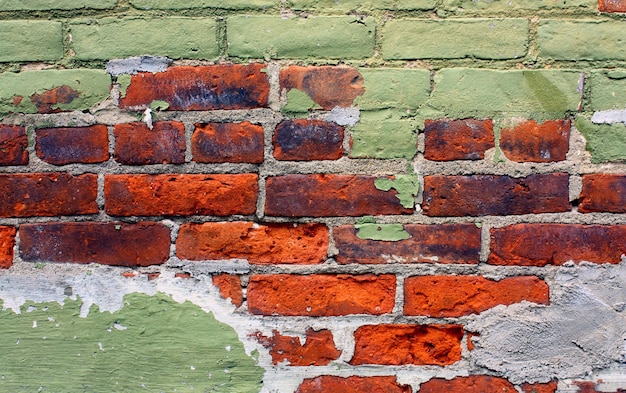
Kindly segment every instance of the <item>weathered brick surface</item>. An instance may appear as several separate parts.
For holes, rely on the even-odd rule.
[[[396,195],[396,191],[392,190],[385,192],[376,188],[374,184],[375,178],[371,176],[355,175],[334,175],[316,174],[314,175],[288,175],[268,178],[266,182],[267,193],[266,206],[266,215],[273,216],[304,217],[309,216],[315,217],[332,216],[354,216],[388,214],[409,214],[412,210],[403,207]]]
[[[264,336],[259,333],[257,337],[264,347],[268,348],[274,364],[285,362],[290,366],[324,366],[335,360],[341,355],[341,351],[337,350],[333,338],[332,332],[328,330],[322,330],[316,331],[312,329],[307,329],[306,334],[306,342],[302,344],[299,337],[285,336],[274,330],[271,337]]]
[[[437,365],[441,366],[453,364],[461,359],[461,340],[464,334],[463,328],[458,325],[388,325],[383,324],[379,325],[367,325],[359,328],[354,332],[355,342],[355,353],[349,364],[356,365],[370,364],[393,365],[403,365],[407,364],[420,365]]]
[[[620,21],[600,20],[566,20],[544,20],[540,22],[538,33],[538,42],[540,55],[547,58],[562,60],[626,60],[626,55],[622,49],[623,42],[626,38],[626,34]]]
[[[500,147],[505,156],[509,159],[516,162],[552,162],[565,160],[569,149],[569,141],[571,124],[569,120],[557,120],[538,123],[533,120],[529,120],[510,128],[506,127],[500,130]]]
[[[131,81],[124,97],[120,99],[120,106],[125,109],[134,108],[145,109],[154,101],[164,101],[169,105],[168,110],[202,110],[225,109],[247,109],[264,107],[268,106],[269,84],[267,76],[263,71],[264,64],[234,65],[190,66],[171,67],[166,71],[158,73],[141,73],[132,76]]]
[[[484,158],[485,151],[494,147],[493,121],[488,120],[462,119],[464,120],[427,120],[424,127],[425,141],[425,146],[424,157],[429,160],[439,161],[462,160],[478,160]]]
[[[279,5],[278,4],[278,0],[212,0],[208,4],[206,0],[188,0],[184,2],[180,2],[176,0],[130,0],[130,4],[139,9],[163,9],[170,10],[187,9],[210,8],[242,10],[249,9],[263,9]]]
[[[599,0],[598,7],[601,12],[613,12],[626,13],[626,0]]]
[[[294,161],[317,160],[334,160],[343,157],[343,147],[344,129],[335,123],[316,120],[296,119],[294,120],[285,120],[278,124],[273,135],[274,157],[278,160],[290,160]]]
[[[240,123],[217,123],[195,124],[195,131],[192,137],[192,149],[193,161],[201,163],[222,163],[226,162],[241,163],[251,163],[258,164],[264,161],[264,140],[263,127],[249,122],[242,122]]]
[[[7,226],[0,226],[0,269],[6,269],[11,267],[13,263],[14,249],[15,242],[16,228]]]
[[[115,143],[115,160],[120,163],[127,165],[166,164],[180,164],[185,162],[185,152],[186,148],[185,135],[185,128],[183,123],[174,121],[165,121],[161,122],[155,122],[152,129],[148,128],[147,124],[140,122],[127,123],[115,125],[114,129]]]
[[[524,178],[513,178],[506,176],[478,175],[466,176],[446,176],[442,175],[424,176],[424,201],[422,206],[426,215],[433,216],[469,216],[500,215],[560,212],[565,212],[571,209],[568,192],[569,182],[569,176],[564,173],[530,175]]]
[[[582,176],[583,185],[579,202],[578,211],[584,213],[599,212],[622,213],[626,213],[626,175],[592,174]]]
[[[404,315],[414,315],[440,317],[456,317],[471,314],[476,314],[498,305],[509,305],[523,301],[545,304],[549,304],[549,287],[543,280],[533,276],[513,277],[496,281],[477,276],[415,276],[405,279],[404,294],[405,299],[404,310]],[[450,287],[455,289],[449,292]]]
[[[404,225],[404,229],[411,237],[405,240],[393,241],[381,241],[357,238],[358,229],[351,225],[347,225],[334,228],[333,233],[335,244],[339,252],[335,258],[337,262],[342,264],[353,263],[372,263],[376,264],[391,263],[436,263],[447,264],[451,263],[468,264],[479,264],[479,258],[481,239],[481,229],[472,223],[459,224],[423,225],[414,224]]]
[[[170,240],[170,231],[165,225],[154,223],[141,223],[135,224],[83,222],[79,223],[59,223],[25,224],[20,226],[20,254],[23,260],[29,262],[96,263],[129,267],[146,266],[164,263],[169,258]]]
[[[328,228],[322,224],[305,224],[295,226],[291,224],[272,224],[260,225],[249,222],[219,222],[215,223],[194,224],[190,223],[181,226],[177,242],[177,255],[182,259],[203,260],[245,259],[254,264],[312,264],[321,263],[326,259],[328,247]]]
[[[63,54],[63,44],[62,23],[55,21],[17,20],[0,21],[0,62],[36,61],[51,60],[56,60],[61,58]],[[0,5],[0,11],[4,7]]]
[[[325,393],[329,392],[338,393],[354,393],[365,392],[388,393],[411,393],[413,389],[408,385],[400,385],[394,376],[381,376],[365,377],[355,376],[344,378],[336,376],[321,376],[311,379],[305,379],[299,387],[296,393]]]
[[[354,314],[366,314],[379,315],[391,312],[395,301],[396,280],[394,275],[315,275],[293,275],[282,274],[278,275],[251,275],[248,287],[248,308],[251,313],[258,315],[315,316],[334,316]]]
[[[113,8],[116,4],[118,0],[66,0],[61,2],[46,0],[30,0],[26,1],[20,0],[4,0],[0,6],[0,10],[5,11],[30,10],[34,11],[55,10],[68,10],[84,8],[101,9]]]
[[[17,165],[28,165],[29,161],[29,154],[27,150],[28,144],[27,136],[24,127],[18,126],[0,125],[0,165],[4,166]]]
[[[232,175],[218,174],[178,174],[164,175],[109,175],[105,176],[104,192],[105,196],[105,211],[109,214],[116,216],[197,215],[208,215],[225,216],[237,214],[253,214],[256,210],[256,200],[258,191],[257,174],[236,174]]]
[[[241,279],[238,275],[224,274],[219,274],[212,277],[212,282],[219,290],[221,297],[225,299],[230,299],[233,304],[237,307],[240,307],[243,303],[243,292],[241,283]]]
[[[479,375],[464,377],[458,377],[451,379],[434,378],[420,385],[420,393],[442,393],[455,392],[478,393],[490,392],[509,393],[515,393],[517,391],[512,383],[505,379],[498,377]]]
[[[86,174],[74,176],[64,173],[36,173],[32,174],[0,174],[0,217],[22,217],[45,216],[77,215],[92,214],[98,213],[98,207],[96,203],[97,185],[97,176],[92,174]]]
[[[90,164],[103,162],[109,160],[108,131],[106,125],[95,125],[87,127],[61,128],[50,128],[37,130],[36,135],[36,153],[38,157],[44,161],[54,165],[63,165],[75,163],[83,163]]]
[[[586,225],[564,224],[517,224],[491,230],[491,252],[487,263],[498,265],[517,265],[530,266],[561,265],[571,260],[577,263],[584,261],[599,263],[620,263],[622,254],[626,254],[626,225]]]
[[[554,380],[547,383],[534,383],[536,384],[525,383],[521,385],[522,391],[525,393],[554,393],[558,386],[558,381]]]

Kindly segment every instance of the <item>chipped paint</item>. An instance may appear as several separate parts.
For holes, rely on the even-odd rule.
[[[402,224],[386,224],[365,223],[361,224],[357,224],[354,226],[358,231],[356,236],[360,239],[364,239],[386,241],[396,241],[409,239],[411,236],[404,228]]]
[[[394,189],[398,192],[396,196],[400,201],[401,205],[406,208],[413,208],[415,200],[414,199],[419,190],[419,182],[415,174],[408,175],[395,175],[394,179],[382,178],[376,179],[375,184],[376,188],[383,191],[389,191],[390,189]]]

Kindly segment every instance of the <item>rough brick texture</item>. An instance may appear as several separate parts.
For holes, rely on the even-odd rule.
[[[219,288],[220,295],[225,299],[230,299],[233,304],[237,307],[241,306],[243,302],[243,293],[241,283],[241,279],[239,276],[228,274],[220,274],[212,277],[212,284]]]
[[[460,160],[476,160],[484,158],[485,151],[494,147],[493,121],[487,120],[463,119],[465,120],[427,120],[424,127],[425,141],[425,148],[424,157],[429,160],[441,161]]]
[[[16,126],[0,125],[0,165],[4,166],[17,165],[28,165],[29,161],[29,154],[27,150],[28,142],[24,127]]]
[[[39,158],[48,163],[55,165],[63,165],[75,163],[81,163],[90,164],[103,162],[109,160],[108,131],[106,125],[97,125],[89,127],[39,129],[36,133],[36,153]]]
[[[615,12],[626,13],[626,1],[622,0],[599,0],[599,4],[598,7],[600,11],[605,12]]]
[[[130,165],[161,164],[180,164],[185,162],[185,152],[186,148],[185,135],[185,128],[183,123],[165,121],[154,123],[152,129],[148,128],[147,124],[139,122],[119,124],[114,127],[115,145],[115,160],[121,164]]]
[[[344,128],[334,123],[315,120],[296,119],[294,120],[285,120],[278,124],[273,135],[274,157],[278,160],[291,160],[295,161],[314,160],[334,160],[343,157],[343,148]]]
[[[396,381],[396,377],[390,376],[360,377],[356,376],[345,378],[334,376],[321,376],[311,379],[305,379],[302,384],[298,387],[296,393],[324,393],[328,392],[339,393],[352,393],[365,392],[388,393],[411,393],[413,389],[408,385],[401,385]]]
[[[500,147],[505,156],[509,159],[516,162],[548,162],[561,161],[565,160],[569,147],[570,129],[571,125],[569,120],[558,120],[539,123],[533,120],[529,120],[510,128],[506,127],[500,131]]]
[[[514,385],[505,379],[497,377],[477,375],[476,376],[460,377],[449,379],[434,378],[420,385],[420,392],[425,393],[440,393],[455,392],[478,393],[490,392],[509,393],[513,393],[517,392]]]
[[[626,213],[626,175],[591,174],[593,175],[583,175],[583,187],[580,196],[578,211],[584,213],[597,212]]]
[[[324,366],[337,359],[342,353],[335,346],[332,333],[328,330],[324,330],[316,331],[312,329],[307,329],[306,334],[306,342],[302,345],[299,337],[284,336],[274,329],[272,337],[266,337],[259,334],[256,338],[269,350],[274,365],[285,361],[290,366]]]
[[[4,269],[12,267],[13,262],[13,251],[15,243],[16,227],[0,226],[0,269]]]
[[[334,316],[354,314],[367,314],[378,315],[391,312],[395,301],[395,291],[396,281],[393,275],[295,275],[286,275],[252,275],[248,287],[248,307],[251,313],[259,315],[318,316]]]
[[[192,138],[192,147],[193,161],[201,163],[223,163],[227,162],[238,163],[251,163],[258,164],[263,162],[264,154],[264,142],[263,127],[249,122],[244,122],[240,123],[218,123],[196,124],[196,128]]]
[[[200,260],[245,259],[254,264],[314,264],[323,262],[326,258],[328,246],[328,230],[326,226],[321,224],[306,224],[295,226],[291,224],[274,224],[260,225],[249,222],[222,222],[218,223],[185,224],[181,227],[177,241],[177,254],[181,259]]]

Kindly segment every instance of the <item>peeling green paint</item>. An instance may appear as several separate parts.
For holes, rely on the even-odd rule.
[[[368,240],[391,241],[397,241],[409,239],[411,236],[404,228],[402,224],[387,224],[366,223],[362,224],[356,224],[355,227],[358,231],[356,236],[360,239]]]
[[[391,108],[413,110],[421,106],[428,100],[430,93],[430,71],[421,69],[405,69],[383,68],[378,69],[364,68],[360,68],[359,71],[364,79],[365,91],[363,95],[356,98],[354,104],[362,110],[370,110]]]
[[[400,201],[401,205],[406,208],[412,208],[414,205],[414,199],[419,190],[419,182],[415,174],[408,174],[404,175],[395,175],[394,179],[384,178],[375,179],[375,187],[380,190],[387,191],[393,188],[398,192],[396,196]]]
[[[586,148],[591,154],[591,159],[593,163],[597,163],[617,161],[626,161],[626,126],[620,123],[614,124],[595,124],[583,116],[576,116],[575,128],[582,133],[587,141]]]
[[[310,110],[321,109],[321,107],[316,103],[304,92],[297,89],[290,89],[287,94],[287,101],[286,105],[282,109],[282,111],[288,113],[302,113],[307,112]]]
[[[169,107],[169,103],[165,101],[159,100],[155,100],[150,103],[149,108],[153,111],[163,111],[168,109]]]
[[[626,109],[626,70],[621,69],[619,70],[593,72],[590,77],[591,93],[591,110],[596,111],[615,109]],[[624,78],[619,77],[624,74]]]
[[[394,111],[386,110],[385,111],[369,112],[361,112],[360,120],[355,126],[351,128],[352,138],[352,147],[350,153],[350,157],[355,158],[360,158],[364,157],[388,159],[395,158],[404,158],[411,159],[417,152],[417,132],[419,125],[417,119],[407,119],[402,116],[407,114]]]
[[[229,326],[216,321],[213,315],[188,302],[180,304],[163,294],[148,296],[144,294],[132,294],[124,297],[124,307],[114,313],[99,312],[97,306],[92,306],[86,319],[79,317],[82,301],[67,298],[63,305],[56,303],[25,303],[19,315],[9,310],[0,311],[0,346],[2,353],[0,360],[0,390],[7,392],[109,392],[113,391],[222,392],[257,392],[261,389],[264,370],[255,364],[255,360],[245,354],[243,346],[234,330]]]
[[[117,83],[119,84],[120,94],[120,98],[125,98],[127,90],[130,85],[131,81],[131,75],[127,74],[122,74],[117,77]]]

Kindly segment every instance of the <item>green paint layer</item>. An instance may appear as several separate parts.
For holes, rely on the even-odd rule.
[[[419,190],[419,182],[414,174],[407,175],[395,175],[394,179],[384,178],[375,179],[375,187],[380,190],[387,191],[394,188],[397,192],[397,197],[400,201],[403,207],[408,208],[413,208],[414,204],[414,199]]]
[[[625,70],[614,70],[610,71],[603,71],[595,72],[590,76],[591,94],[591,110],[596,111],[615,109],[626,109],[626,78],[619,77],[622,73],[626,74]]]
[[[286,105],[282,107],[282,111],[286,113],[305,113],[313,109],[321,109],[321,107],[316,103],[305,93],[301,91],[296,89],[288,90],[287,97],[287,101]]]
[[[99,9],[105,9],[114,8],[117,3],[117,0],[65,0],[61,1],[57,0],[2,0],[0,3],[0,11],[36,10],[68,10],[84,8]]]
[[[626,40],[626,30],[622,21],[562,20],[549,20],[540,22],[538,33],[539,56],[559,60],[626,60],[626,54],[624,47]]]
[[[358,231],[356,236],[360,239],[368,240],[391,241],[396,241],[405,240],[410,238],[410,234],[404,229],[402,224],[383,224],[367,223],[365,224],[356,224],[355,227]]]
[[[443,20],[439,21],[419,19],[412,19],[392,20],[386,23],[383,31],[382,48],[383,59],[448,59],[472,57],[482,59],[511,59],[523,57],[526,53],[528,40],[528,21],[523,19],[514,19],[475,19]]]
[[[352,138],[352,145],[350,153],[350,157],[355,158],[380,158],[384,159],[399,158],[404,158],[411,159],[417,152],[417,128],[416,121],[402,118],[402,114],[397,112],[388,111],[368,112],[361,112],[360,116],[360,120],[355,126],[351,128]]]
[[[137,391],[160,392],[258,392],[261,388],[263,369],[255,365],[254,360],[246,355],[242,344],[232,328],[215,320],[213,315],[188,302],[178,304],[162,293],[151,297],[143,294],[135,294],[124,297],[124,307],[115,313],[99,312],[96,306],[92,306],[86,319],[79,317],[82,301],[66,299],[64,306],[55,303],[33,304],[27,303],[18,315],[8,310],[0,311],[0,346],[2,353],[0,360],[0,390],[6,392],[132,392]]]
[[[63,54],[63,47],[62,26],[60,22],[42,21],[2,21],[0,24],[0,62],[56,60],[61,58]]]
[[[466,12],[486,11],[496,13],[504,13],[516,10],[561,10],[566,9],[574,11],[580,10],[592,13],[596,13],[598,4],[597,0],[525,0],[444,0],[443,5],[445,9],[455,11]]]
[[[209,59],[217,57],[219,53],[216,35],[216,21],[211,18],[191,18],[170,17],[159,19],[126,19],[110,18],[98,19],[95,23],[91,21],[71,24],[72,40],[77,59],[83,60],[120,58],[143,55],[164,56],[172,58]]]
[[[288,2],[292,8],[300,10],[304,9],[325,10],[349,11],[356,10],[360,11],[367,10],[379,9],[400,10],[430,10],[435,8],[437,0],[400,0],[390,1],[368,0],[292,0]]]
[[[284,19],[279,16],[234,16],[227,19],[228,43],[228,52],[230,56],[246,58],[307,58],[312,57],[336,59],[358,59],[370,57],[374,54],[375,22],[373,18],[360,19],[352,16],[297,18]]]
[[[421,69],[400,69],[382,68],[378,69],[360,68],[359,71],[364,79],[365,93],[361,96],[357,97],[354,104],[363,110],[385,109],[389,108],[413,110],[421,106],[428,100],[430,92],[430,71]]]
[[[598,163],[616,161],[626,161],[626,126],[620,123],[614,124],[594,124],[588,119],[582,116],[577,116],[575,123],[575,127],[583,134],[587,142],[586,149],[591,153],[592,163]]]
[[[134,7],[142,9],[183,9],[206,8],[233,9],[254,9],[272,7],[276,6],[281,2],[278,0],[187,0],[183,1],[177,0],[131,0],[130,3]]]

